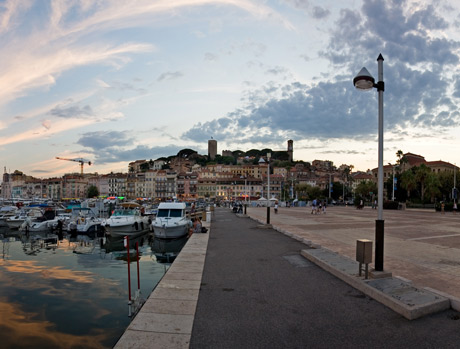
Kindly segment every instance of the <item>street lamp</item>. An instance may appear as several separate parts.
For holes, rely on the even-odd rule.
[[[383,57],[380,53],[377,59],[378,65],[378,82],[376,84],[374,79],[367,69],[363,67],[356,77],[353,79],[353,83],[356,88],[362,90],[369,90],[373,88],[376,88],[378,92],[378,218],[376,221],[376,233],[375,258],[375,271],[383,271],[384,231],[383,208],[383,94],[384,90],[383,71]]]
[[[271,153],[267,153],[268,172],[267,173],[267,213],[267,224],[270,224],[270,163]]]
[[[392,187],[392,201],[395,201],[395,169],[397,166],[398,165],[393,165],[390,163],[389,162],[390,167],[391,165],[393,170],[392,172],[393,176]]]

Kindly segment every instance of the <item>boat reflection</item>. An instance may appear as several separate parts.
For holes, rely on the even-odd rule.
[[[124,244],[124,238],[116,236],[106,236],[105,243],[101,246],[105,251],[107,253],[111,253],[114,258],[118,260],[121,260],[128,261],[126,247]],[[129,241],[130,249],[129,254],[130,258],[130,262],[136,261],[137,258],[136,243],[138,243],[139,248],[142,247],[149,238],[150,234],[148,233],[144,234],[134,238],[130,238]],[[139,250],[139,259],[142,254],[142,250]]]
[[[172,263],[179,254],[185,244],[188,240],[187,236],[175,239],[163,239],[155,238],[150,242],[150,246],[156,258],[157,262],[162,263]]]

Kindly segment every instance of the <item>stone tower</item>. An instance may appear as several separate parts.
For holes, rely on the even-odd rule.
[[[293,162],[293,140],[288,140],[287,145],[288,143],[287,153],[288,151],[289,158],[289,162]]]
[[[217,141],[211,138],[211,140],[208,140],[208,155],[211,160],[214,160],[217,154]]]

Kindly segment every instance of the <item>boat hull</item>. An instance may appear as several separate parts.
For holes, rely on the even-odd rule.
[[[186,223],[184,223],[186,224],[170,226],[172,225],[153,225],[154,235],[156,238],[165,239],[174,239],[179,238],[185,236],[189,233],[190,225],[191,224]]]
[[[143,234],[149,232],[149,226],[148,222],[140,221],[142,222],[128,222],[118,219],[118,220],[108,221],[103,225],[105,230],[106,234],[114,237],[131,236],[135,236]]]

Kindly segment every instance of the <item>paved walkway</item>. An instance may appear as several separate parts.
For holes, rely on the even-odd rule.
[[[368,297],[301,256],[300,251],[308,248],[305,244],[269,228],[260,228],[256,221],[233,214],[229,209],[216,209],[209,241],[196,312],[194,319],[190,348],[373,348],[455,348],[460,341],[460,321],[456,321],[459,314],[452,310],[435,313],[413,321],[408,321],[388,308]]]
[[[305,208],[281,208],[276,216],[272,211],[271,220],[274,229],[262,227],[256,220],[266,221],[266,208],[248,208],[248,214],[252,219],[236,215],[224,208],[217,208],[209,234],[194,234],[172,266],[117,344],[116,348],[211,348],[279,348],[330,347],[335,346],[357,348],[457,347],[460,340],[460,318],[457,312],[449,310],[425,316],[414,321],[409,321],[302,257],[300,251],[308,251],[308,246],[301,242],[307,240],[355,260],[356,239],[374,239],[376,212],[370,209],[359,211],[349,207],[331,207],[325,215],[313,215]],[[437,214],[433,212],[399,211],[384,211],[385,225],[385,269],[411,280],[419,287],[428,286],[456,297],[460,296],[460,216]]]
[[[451,213],[442,214],[432,211],[409,210],[401,211],[384,210],[385,230],[384,257],[384,269],[392,272],[394,276],[400,276],[410,280],[417,286],[433,288],[453,296],[460,298],[460,214],[455,215]],[[311,208],[280,208],[276,215],[271,211],[270,221],[275,228],[290,232],[299,237],[304,238],[354,260],[356,255],[356,240],[361,239],[375,240],[375,222],[378,213],[370,208],[357,210],[353,207],[327,207],[327,214],[311,215]],[[248,207],[247,214],[252,218],[266,222],[266,208],[256,208]]]

